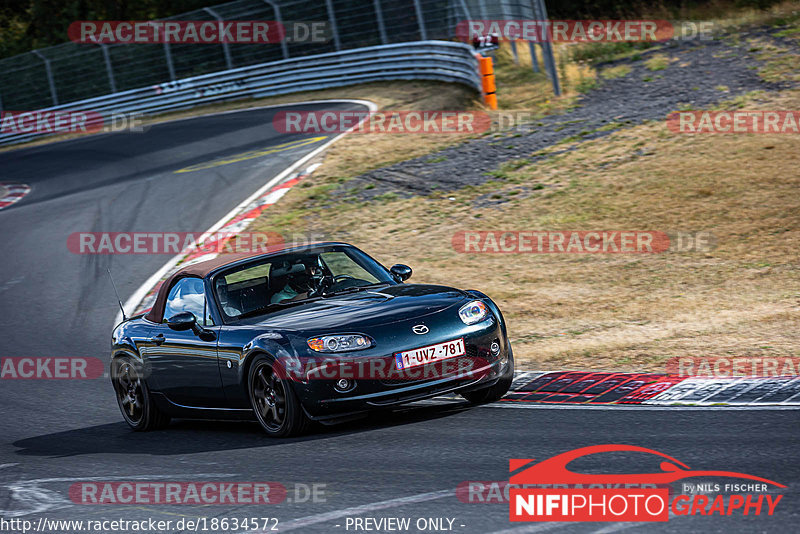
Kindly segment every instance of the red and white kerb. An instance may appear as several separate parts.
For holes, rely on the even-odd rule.
[[[0,182],[0,195],[4,195],[0,199],[0,210],[9,206],[18,201],[30,192],[31,188],[27,184],[11,183],[4,183]]]

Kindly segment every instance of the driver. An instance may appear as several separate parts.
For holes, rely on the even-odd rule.
[[[313,288],[313,276],[316,274],[317,268],[313,263],[308,265],[298,264],[291,267],[287,266],[276,269],[275,277],[277,286],[282,288],[270,297],[270,303],[277,303],[287,300],[299,300],[307,298],[308,294]],[[296,268],[298,272],[293,272]],[[299,269],[300,265],[304,268]]]

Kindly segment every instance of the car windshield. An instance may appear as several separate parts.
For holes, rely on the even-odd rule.
[[[356,248],[334,245],[271,256],[235,268],[217,275],[214,280],[214,286],[221,313],[229,320],[263,314],[275,309],[317,298],[321,298],[396,282],[384,267]]]

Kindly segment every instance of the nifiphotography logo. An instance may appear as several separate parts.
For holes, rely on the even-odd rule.
[[[630,445],[606,444],[575,449],[531,465],[534,459],[513,459],[509,461],[510,477],[510,522],[570,521],[619,522],[631,521],[644,522],[667,522],[671,516],[694,515],[714,516],[747,515],[772,515],[783,496],[767,493],[769,487],[786,488],[782,484],[756,476],[737,472],[709,470],[693,470],[678,460],[655,450]],[[578,473],[568,469],[566,465],[579,458],[606,452],[635,452],[656,455],[666,459],[660,463],[661,471],[656,473],[612,474]],[[749,482],[682,484],[679,492],[674,492],[671,501],[669,483],[692,477],[745,479]]]

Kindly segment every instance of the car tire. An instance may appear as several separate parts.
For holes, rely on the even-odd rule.
[[[254,414],[264,430],[270,437],[283,438],[301,435],[306,429],[309,422],[292,388],[291,383],[287,375],[279,365],[266,356],[261,355],[255,357],[248,371],[248,394]]]
[[[473,404],[484,404],[494,402],[502,399],[509,390],[513,381],[514,375],[514,362],[513,357],[509,347],[509,367],[506,372],[494,385],[484,388],[460,393],[466,400]]]
[[[111,369],[111,374],[117,400],[123,417],[132,430],[144,432],[164,428],[170,423],[170,416],[162,412],[155,404],[146,382],[142,375],[141,366],[133,359],[127,356],[114,359]]]

